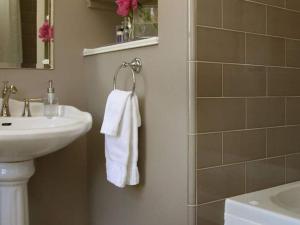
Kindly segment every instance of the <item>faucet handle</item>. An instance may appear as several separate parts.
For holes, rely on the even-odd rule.
[[[12,94],[16,94],[18,91],[18,90],[14,85],[10,85],[10,89]]]
[[[43,98],[25,98],[24,101],[24,107],[22,115],[24,117],[30,117],[32,116],[30,108],[30,103],[41,102],[43,102]]]
[[[32,115],[31,116],[30,105],[30,99],[24,99],[24,107],[22,115],[24,117],[31,117]]]

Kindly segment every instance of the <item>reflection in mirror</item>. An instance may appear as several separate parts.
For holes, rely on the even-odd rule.
[[[53,69],[54,31],[53,23],[54,19],[53,0],[0,0],[0,68],[25,68],[48,69]]]

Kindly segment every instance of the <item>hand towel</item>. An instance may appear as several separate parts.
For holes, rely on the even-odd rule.
[[[107,180],[118,187],[122,188],[128,185],[137,185],[139,182],[139,173],[137,165],[138,157],[138,129],[141,125],[141,121],[137,96],[129,92],[117,90],[113,90],[109,96],[107,101],[104,118],[101,130],[101,133],[105,134],[105,152],[106,160]]]
[[[105,112],[103,124],[102,123],[101,133],[113,136],[116,136],[119,129],[120,122],[123,116],[123,115],[127,101],[131,94],[131,92],[117,90],[113,90],[108,97]]]
[[[134,95],[131,100],[132,102],[132,114],[133,112],[132,121],[132,134],[131,141],[132,143],[131,147],[129,160],[127,170],[127,177],[126,184],[129,185],[137,185],[139,182],[139,173],[137,165],[138,161],[138,129],[141,125],[141,119],[139,109],[138,99],[136,95]]]

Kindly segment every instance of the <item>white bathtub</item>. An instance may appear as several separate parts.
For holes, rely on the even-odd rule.
[[[225,225],[300,225],[300,182],[292,183],[268,189],[239,196],[231,198],[226,200],[225,207]]]

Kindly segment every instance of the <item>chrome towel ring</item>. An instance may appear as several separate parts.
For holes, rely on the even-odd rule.
[[[135,74],[138,73],[140,73],[142,69],[142,62],[140,58],[135,58],[135,59],[130,62],[131,63],[124,62],[119,66],[114,75],[113,82],[113,86],[114,90],[116,89],[117,85],[117,78],[119,73],[122,69],[129,68],[131,70],[133,83],[132,88],[132,95],[134,95],[136,86],[136,78]]]

